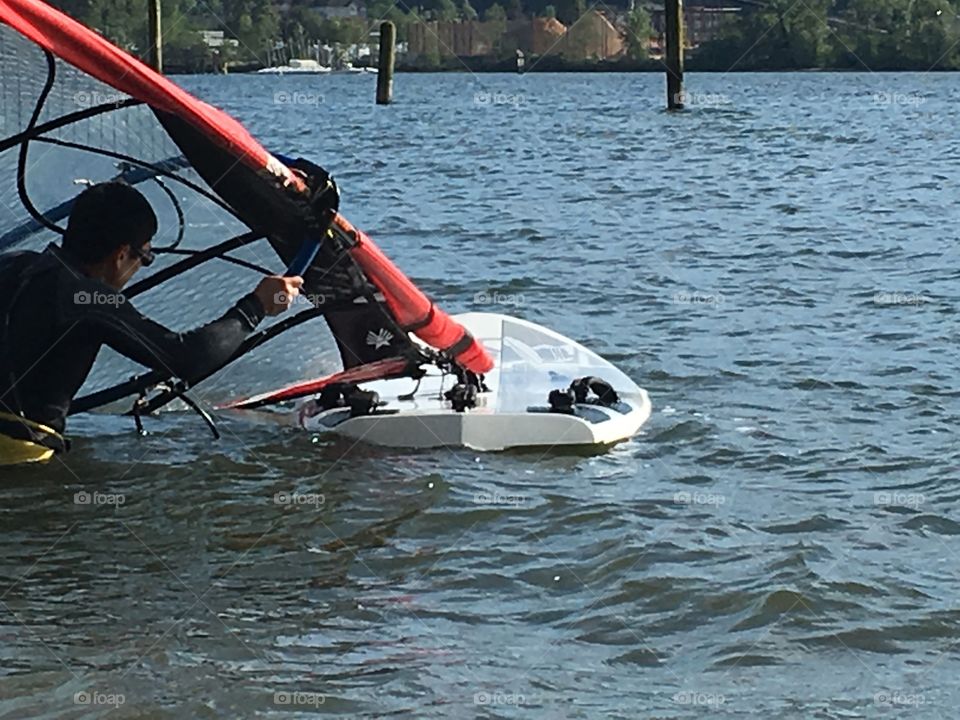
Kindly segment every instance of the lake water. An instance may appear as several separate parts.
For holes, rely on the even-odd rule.
[[[0,503],[0,718],[220,718],[267,717],[555,718],[728,717],[796,718],[955,717],[960,635],[956,427],[960,414],[958,219],[960,76],[949,74],[705,74],[688,76],[689,112],[667,115],[661,75],[463,75],[398,75],[394,106],[375,108],[373,77],[189,77],[182,84],[241,119],[270,149],[315,158],[338,177],[347,214],[446,309],[503,311],[557,328],[615,362],[650,392],[655,412],[640,437],[596,456],[530,452],[482,455],[461,449],[400,452],[319,440],[292,429],[227,420],[217,444],[192,414],[167,413],[139,440],[127,419],[99,415],[74,419],[75,452],[48,467],[4,472]],[[273,383],[285,367],[303,367],[332,349],[320,343],[289,356],[274,355],[232,377]],[[276,492],[314,494],[314,505],[277,506]],[[80,492],[101,493],[104,504],[76,504]]]

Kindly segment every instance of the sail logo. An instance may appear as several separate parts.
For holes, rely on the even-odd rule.
[[[393,338],[393,334],[383,328],[382,328],[375,333],[372,331],[368,332],[366,339],[366,344],[373,347],[375,349],[388,346]]]

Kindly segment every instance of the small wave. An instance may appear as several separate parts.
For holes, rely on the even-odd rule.
[[[773,534],[792,534],[828,531],[842,528],[848,526],[847,522],[836,518],[832,518],[826,515],[819,514],[810,518],[792,523],[770,525],[760,528],[764,531]]]
[[[785,589],[781,589],[770,593],[763,597],[759,604],[749,617],[742,620],[732,627],[732,631],[738,631],[756,628],[776,623],[786,616],[815,616],[815,604],[812,599],[797,591]]]
[[[680,440],[691,440],[703,438],[707,435],[710,429],[702,423],[693,420],[689,420],[678,423],[650,438],[650,441],[658,443],[673,442]]]
[[[799,644],[810,646],[836,647],[851,650],[857,650],[885,654],[898,654],[908,652],[890,640],[888,631],[882,629],[862,628],[843,631],[798,639]]]
[[[907,529],[928,531],[940,535],[960,535],[960,524],[948,518],[937,515],[922,514],[904,522],[901,526]]]

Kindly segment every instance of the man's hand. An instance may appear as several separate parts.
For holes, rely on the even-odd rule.
[[[302,277],[269,276],[262,279],[254,291],[255,294],[262,304],[267,315],[272,316],[279,315],[291,306],[299,294],[304,281]]]

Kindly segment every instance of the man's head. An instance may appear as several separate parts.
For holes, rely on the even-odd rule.
[[[141,193],[128,184],[120,182],[107,182],[89,186],[75,200],[62,242],[63,248],[78,260],[87,272],[119,290],[141,266],[151,262],[150,243],[157,230],[157,218],[149,203]]]

